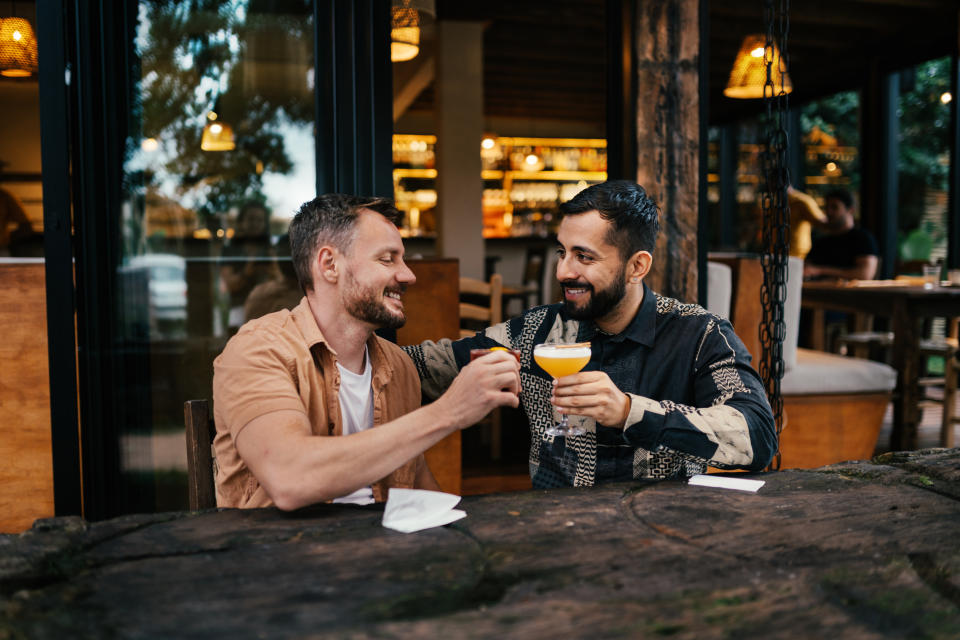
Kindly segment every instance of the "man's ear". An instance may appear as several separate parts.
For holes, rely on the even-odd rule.
[[[332,247],[324,246],[319,249],[316,262],[319,268],[320,275],[327,283],[335,284],[338,280],[339,275],[337,263],[339,255]]]
[[[647,251],[638,251],[628,260],[628,279],[630,283],[636,284],[641,282],[649,272],[652,266],[653,257],[651,253]]]

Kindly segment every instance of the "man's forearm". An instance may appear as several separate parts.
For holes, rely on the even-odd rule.
[[[379,480],[421,453],[457,428],[452,419],[439,407],[428,405],[388,423],[354,434],[338,437],[313,436],[304,424],[306,417],[295,412],[278,412],[257,418],[239,433],[236,444],[240,454],[276,505],[281,509],[290,510],[340,497]]]

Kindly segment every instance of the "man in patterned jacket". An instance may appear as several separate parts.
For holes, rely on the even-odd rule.
[[[728,322],[695,305],[657,295],[642,282],[650,269],[659,224],[657,206],[640,185],[626,181],[610,181],[587,188],[560,208],[563,216],[557,239],[557,277],[563,289],[563,302],[535,308],[469,338],[404,347],[416,365],[425,395],[436,398],[469,360],[470,349],[501,345],[521,351],[521,401],[531,429],[530,472],[534,488],[582,486],[641,478],[681,477],[703,472],[708,465],[728,469],[740,468],[757,471],[767,466],[777,449],[774,421],[761,382],[750,363],[750,356]],[[591,341],[592,357],[581,372],[555,381],[532,360],[535,343],[570,343]],[[554,410],[565,414],[587,431],[583,436],[553,437],[544,432],[554,421]]]

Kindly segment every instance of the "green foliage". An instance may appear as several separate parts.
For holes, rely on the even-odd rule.
[[[848,91],[839,93],[810,103],[801,108],[800,117],[801,129],[804,136],[808,135],[815,127],[836,138],[839,146],[858,146],[860,137],[859,128],[859,94],[855,91]]]
[[[944,58],[917,65],[915,72],[915,84],[912,90],[902,92],[899,99],[897,112],[900,130],[899,181],[899,225],[901,229],[913,229],[919,227],[923,213],[925,193],[929,190],[942,191],[947,189],[949,166],[948,162],[950,141],[949,129],[950,121],[950,107],[940,101],[941,94],[950,90],[950,58]]]
[[[313,42],[308,2],[290,2],[284,6],[298,13],[253,13],[243,0],[192,0],[188,2],[157,0],[141,3],[138,45],[140,63],[134,109],[144,136],[158,139],[165,153],[161,162],[129,175],[130,189],[149,191],[175,182],[179,201],[192,207],[207,226],[219,226],[219,219],[231,208],[252,200],[264,203],[263,174],[268,173],[288,174],[294,166],[285,148],[282,132],[283,125],[313,122],[313,99],[304,85],[299,92],[269,87],[269,63],[303,62],[304,73],[313,61],[299,54],[311,50],[302,43]],[[205,152],[200,147],[206,114],[216,105],[220,121],[233,126],[237,148],[227,152]],[[131,153],[140,144],[131,140]]]

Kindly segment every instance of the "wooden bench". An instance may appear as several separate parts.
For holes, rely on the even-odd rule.
[[[812,468],[846,460],[866,459],[872,457],[886,410],[896,383],[896,370],[882,363],[798,348],[802,278],[802,260],[791,257],[789,267],[788,289],[785,304],[786,335],[783,349],[785,372],[781,385],[784,413],[784,426],[780,440],[781,468]],[[738,257],[730,261],[722,260],[733,268],[733,298],[731,306],[731,321],[754,358],[754,368],[759,368],[760,347],[759,330],[763,317],[760,295],[762,273],[759,258]]]

